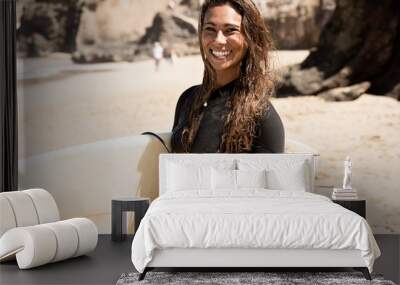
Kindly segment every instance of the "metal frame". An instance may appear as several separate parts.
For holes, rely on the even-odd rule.
[[[234,270],[227,270],[226,268],[222,268],[223,270],[231,272],[240,272],[247,271],[252,272],[256,271],[261,272],[269,272],[271,268],[246,268],[246,270],[243,270],[243,268],[234,268]],[[363,275],[365,279],[370,281],[372,280],[371,276],[367,267],[353,267],[354,270],[362,272]],[[146,267],[143,272],[139,274],[138,281],[140,281],[144,280],[145,276],[146,276],[147,272],[157,269],[157,268],[153,267]],[[220,268],[201,268],[202,271],[206,271],[213,272],[217,270],[215,269],[222,269]],[[274,268],[274,270],[281,271],[291,271],[294,269],[292,268]],[[320,268],[309,268],[311,272],[311,269],[317,269],[321,271],[324,271]],[[192,271],[197,271],[196,268],[190,268],[194,270]]]

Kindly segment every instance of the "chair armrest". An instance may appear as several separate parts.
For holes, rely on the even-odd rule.
[[[84,218],[76,218],[52,223],[24,227],[19,227],[11,229],[4,234],[0,239],[0,261],[4,261],[16,258],[20,269],[27,269],[85,254],[95,249],[98,239],[98,234],[96,226],[91,220]]]

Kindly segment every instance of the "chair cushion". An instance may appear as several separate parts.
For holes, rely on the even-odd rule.
[[[0,193],[0,211],[2,219],[0,226],[0,237],[7,231],[12,228],[17,227],[33,226],[34,225],[58,221],[60,217],[58,208],[54,199],[50,193],[43,189],[32,189],[21,191],[13,191]]]
[[[52,223],[24,227],[19,227],[8,230],[0,239],[0,261],[4,260],[8,260],[16,255],[17,262],[20,269],[26,269],[36,267],[44,264],[82,255],[87,253],[95,249],[98,239],[98,234],[96,226],[91,220],[84,218],[76,218]]]
[[[54,222],[60,220],[60,216],[58,208],[56,203],[52,195],[46,190],[37,188],[38,189],[28,189],[21,192],[25,193],[30,196],[34,204],[39,220],[39,224]]]
[[[38,216],[33,202],[29,195],[28,195],[22,191],[14,191],[10,192],[4,192],[0,194],[8,200],[13,211],[15,221],[17,227],[22,227],[35,225],[39,223]]]
[[[9,201],[6,197],[0,194],[0,215],[1,219],[0,228],[0,237],[6,232],[11,229],[17,226],[13,210]]]

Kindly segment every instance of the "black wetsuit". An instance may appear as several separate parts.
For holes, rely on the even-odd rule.
[[[219,152],[219,148],[221,140],[221,136],[223,131],[225,119],[229,111],[225,104],[233,91],[234,81],[214,91],[211,95],[203,112],[204,112],[198,131],[191,148],[190,153],[214,153]],[[256,134],[253,140],[251,152],[260,153],[280,153],[284,151],[284,130],[282,122],[278,114],[271,103],[268,109],[258,123],[256,129]],[[197,85],[186,90],[180,97],[176,107],[172,138],[171,143],[173,152],[183,152],[181,141],[181,137],[182,131],[186,124],[189,115],[190,107],[193,103],[196,94],[195,90],[200,87]]]

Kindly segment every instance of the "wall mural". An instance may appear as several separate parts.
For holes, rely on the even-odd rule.
[[[109,232],[109,205],[111,196],[120,194],[117,189],[102,194],[86,185],[83,189],[69,189],[65,173],[59,173],[52,183],[46,184],[39,177],[45,176],[44,169],[56,167],[55,156],[70,153],[72,149],[83,148],[90,152],[104,142],[118,146],[122,139],[145,131],[166,132],[171,130],[176,102],[181,93],[190,86],[201,83],[203,68],[197,37],[197,19],[202,0],[17,0],[17,24],[20,182],[22,188],[49,186],[60,207],[61,214],[68,218],[78,212],[95,220],[102,232]],[[320,152],[316,192],[330,197],[333,187],[341,186],[343,175],[343,162],[348,154],[352,161],[352,184],[358,191],[360,197],[367,199],[367,217],[375,233],[400,233],[400,147],[400,102],[399,49],[400,36],[399,3],[388,1],[384,4],[359,4],[346,0],[260,0],[255,1],[271,30],[277,49],[271,53],[276,74],[281,78],[277,96],[271,100],[283,120],[287,137],[303,142]],[[89,204],[95,195],[102,206],[87,209],[70,197],[78,196]],[[377,24],[366,30],[366,14]],[[33,167],[31,161],[40,161],[48,166],[41,168]],[[92,164],[95,179],[97,166]],[[379,28],[388,31],[379,35]],[[138,193],[131,189],[132,196]]]

